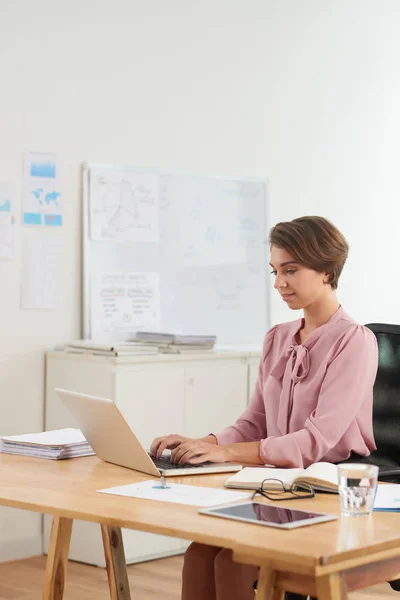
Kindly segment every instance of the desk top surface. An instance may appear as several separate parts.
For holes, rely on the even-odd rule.
[[[58,461],[0,454],[0,504],[50,514],[178,537],[232,549],[244,554],[280,560],[308,568],[341,563],[350,559],[360,559],[376,552],[393,551],[400,556],[400,513],[377,512],[368,517],[343,517],[338,520],[292,530],[281,530],[206,516],[198,514],[198,507],[101,494],[95,490],[146,480],[150,477],[128,469],[104,462],[96,457],[89,457]],[[316,498],[277,503],[282,506],[316,512],[339,513],[339,497],[332,494],[317,494]],[[181,476],[175,478],[173,482],[212,487],[222,487],[227,474]]]

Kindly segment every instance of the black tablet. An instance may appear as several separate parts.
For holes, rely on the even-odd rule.
[[[225,518],[278,528],[286,529],[290,529],[338,519],[337,515],[305,511],[301,510],[284,508],[279,506],[269,505],[262,503],[249,501],[245,503],[225,505],[202,509],[198,512],[205,515]]]

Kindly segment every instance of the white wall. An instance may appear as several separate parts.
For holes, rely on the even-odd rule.
[[[270,224],[305,214],[320,214],[332,219],[345,233],[351,245],[351,254],[342,279],[339,295],[346,309],[362,322],[376,321],[399,322],[398,298],[400,291],[397,240],[399,210],[398,158],[400,154],[400,3],[396,0],[201,0],[63,0],[0,0],[0,181],[12,182],[17,196],[17,260],[0,262],[2,347],[0,358],[1,433],[41,430],[43,414],[44,352],[80,334],[80,166],[83,161],[112,162],[248,176],[267,176],[270,181]],[[19,308],[21,241],[39,232],[21,227],[22,154],[27,150],[58,153],[64,168],[65,212],[62,305],[58,311],[23,311]],[[18,540],[35,539],[40,532],[39,518],[29,514],[22,520],[12,511],[1,510],[0,521],[3,542],[18,545]],[[271,319],[273,323],[294,317],[274,294],[271,300]]]

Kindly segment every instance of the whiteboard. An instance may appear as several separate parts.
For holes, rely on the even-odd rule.
[[[83,285],[84,295],[83,319],[84,337],[91,339],[128,339],[134,331],[149,328],[149,321],[129,313],[129,300],[124,314],[115,311],[113,325],[104,330],[104,281],[119,281],[122,296],[128,281],[137,280],[136,306],[140,306],[140,297],[152,295],[146,310],[158,315],[157,325],[161,331],[200,334],[217,334],[218,344],[260,344],[267,329],[266,238],[266,207],[267,185],[265,180],[193,175],[123,166],[86,164],[83,169],[84,251]]]

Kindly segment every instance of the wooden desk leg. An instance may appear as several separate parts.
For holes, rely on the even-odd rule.
[[[276,587],[277,573],[268,567],[261,567],[258,581],[256,599],[259,600],[283,600],[284,596],[284,592]]]
[[[64,587],[65,587],[69,548],[73,522],[71,518],[57,517],[53,517],[50,542],[46,566],[43,600],[62,600],[64,593]]]
[[[128,577],[126,567],[126,563],[122,536],[120,528],[103,525],[101,525],[102,534],[108,580],[111,600],[131,600]]]
[[[336,573],[317,578],[316,584],[318,600],[348,600],[347,587],[340,573]]]

